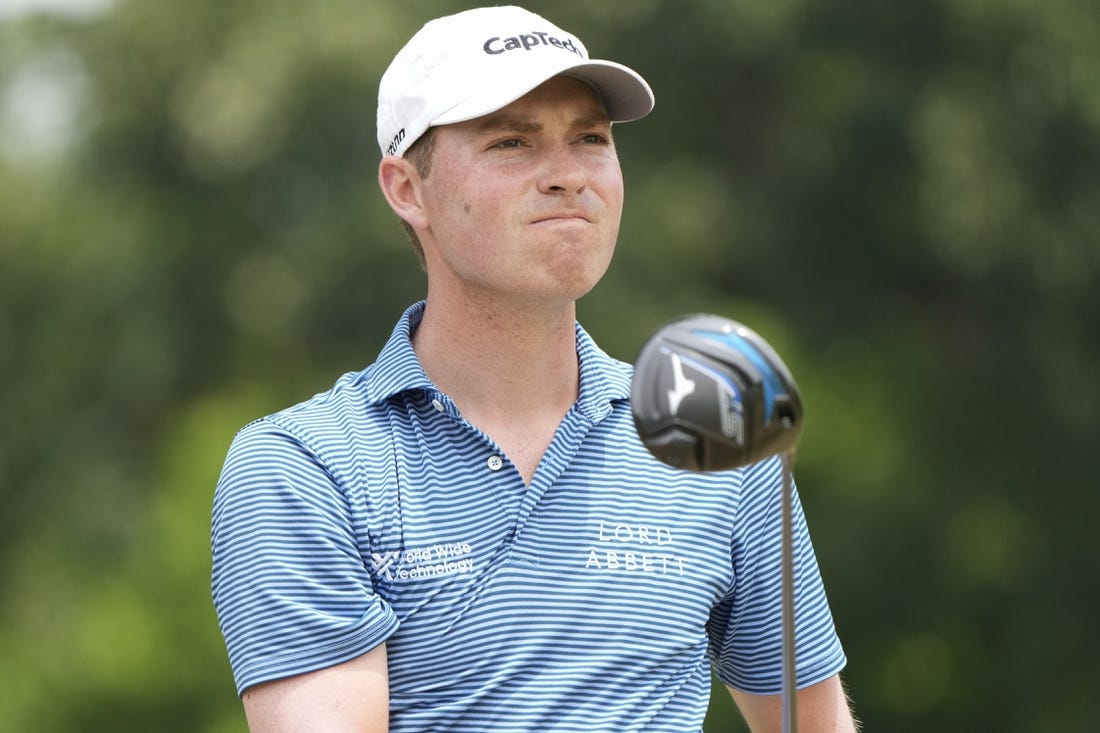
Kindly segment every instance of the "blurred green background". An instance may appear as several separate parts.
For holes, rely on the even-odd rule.
[[[1100,11],[1091,0],[922,0],[886,3],[866,0],[604,0],[527,4],[583,38],[593,54],[630,63],[650,80],[659,102],[648,120],[616,128],[628,199],[617,258],[605,280],[580,306],[581,320],[612,354],[629,360],[656,326],[685,312],[719,312],[752,325],[779,349],[801,385],[808,417],[796,468],[832,605],[850,660],[845,676],[868,731],[1092,731],[1100,722],[1098,644],[1100,458]],[[0,0],[0,731],[243,731],[245,727],[209,598],[209,513],[213,487],[231,437],[247,421],[310,396],[371,361],[402,310],[422,293],[423,279],[399,226],[377,192],[374,117],[377,80],[392,54],[425,19],[471,5],[457,2]],[[743,729],[724,693],[715,696],[707,732]]]

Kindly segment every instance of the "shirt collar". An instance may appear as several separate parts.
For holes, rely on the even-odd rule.
[[[400,318],[374,364],[365,375],[366,395],[369,403],[378,404],[402,392],[414,390],[434,391],[438,390],[428,377],[412,347],[411,336],[418,326],[424,314],[424,300],[409,307]],[[575,328],[580,370],[580,387],[577,408],[594,421],[599,421],[611,411],[611,402],[629,399],[632,366],[613,358],[602,350],[577,322]]]
[[[366,372],[365,377],[367,402],[371,404],[378,404],[399,393],[412,390],[435,390],[434,386],[421,365],[412,345],[411,336],[422,319],[425,303],[420,301],[407,309],[397,323],[375,362]]]

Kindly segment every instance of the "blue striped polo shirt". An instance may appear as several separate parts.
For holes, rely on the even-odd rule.
[[[528,487],[493,440],[462,417],[452,400],[433,385],[417,360],[409,338],[423,314],[423,302],[406,311],[373,366],[344,376],[326,393],[245,426],[233,440],[217,486],[212,517],[213,596],[238,689],[348,661],[385,641],[389,662],[391,732],[433,731],[700,731],[709,699],[711,668],[725,683],[750,693],[777,693],[781,690],[780,464],[777,458],[729,472],[705,474],[674,470],[651,457],[634,432],[629,402],[631,366],[605,355],[578,324],[579,392]],[[799,686],[809,685],[837,673],[845,664],[800,506],[795,502]]]

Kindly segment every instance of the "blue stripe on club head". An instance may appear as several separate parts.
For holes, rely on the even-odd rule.
[[[693,335],[709,339],[732,349],[744,355],[761,372],[763,379],[763,389],[765,406],[764,419],[764,424],[770,424],[777,396],[787,394],[781,379],[767,358],[749,341],[733,331],[725,332],[717,332],[701,330],[694,330]]]

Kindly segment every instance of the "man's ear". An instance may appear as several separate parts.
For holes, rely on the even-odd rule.
[[[379,164],[378,179],[382,192],[393,211],[415,229],[424,229],[427,225],[427,218],[422,204],[421,193],[421,179],[413,163],[403,158],[395,156],[384,156]]]

